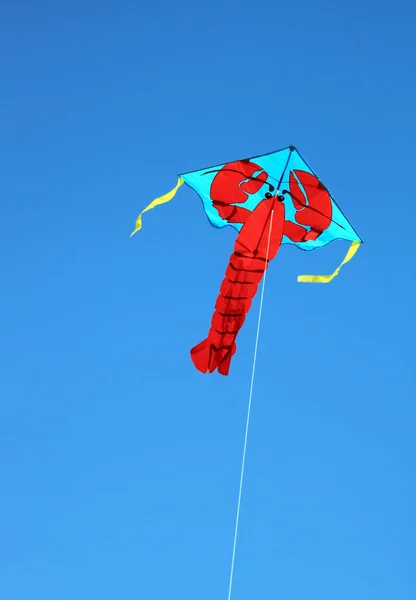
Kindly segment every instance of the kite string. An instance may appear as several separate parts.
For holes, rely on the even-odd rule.
[[[228,600],[231,600],[236,550],[239,522],[241,503],[242,491],[244,476],[246,455],[248,435],[250,420],[253,390],[256,366],[262,312],[267,269],[270,243],[274,210],[272,209],[271,213],[266,256],[265,267],[262,285],[260,301],[256,336],[252,369],[248,406],[243,452],[237,508],[232,557],[228,596]]]

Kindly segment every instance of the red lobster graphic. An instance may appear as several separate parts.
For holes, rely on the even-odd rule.
[[[289,189],[282,192],[291,198],[296,211],[295,215],[296,223],[285,219],[284,195],[279,195],[268,181],[268,174],[258,165],[248,160],[228,163],[216,175],[211,186],[211,198],[221,217],[231,223],[242,223],[220,290],[215,306],[208,337],[191,350],[191,357],[196,368],[202,372],[213,372],[216,368],[221,375],[228,375],[232,356],[236,353],[236,337],[243,324],[264,273],[270,261],[277,255],[284,234],[294,242],[314,240],[331,224],[332,206],[328,191],[312,173],[296,170],[289,173]],[[250,194],[257,193],[264,185],[269,186],[264,198],[251,212],[243,206]]]

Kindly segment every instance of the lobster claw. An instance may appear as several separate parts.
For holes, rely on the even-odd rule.
[[[244,204],[250,195],[258,192],[267,181],[268,175],[259,165],[247,160],[231,162],[227,164],[217,173],[212,182],[210,192],[211,198],[221,217],[230,222],[244,223],[250,214],[250,211],[242,207],[235,206],[235,204]]]
[[[289,181],[290,193],[296,211],[295,218],[298,223],[311,228],[305,235],[304,241],[315,240],[326,229],[330,226],[332,219],[332,202],[328,191],[314,174],[300,170],[295,170],[290,173]]]

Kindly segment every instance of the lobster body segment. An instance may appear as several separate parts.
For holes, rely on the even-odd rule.
[[[228,375],[231,359],[236,350],[236,338],[243,324],[264,273],[269,263],[276,255],[280,247],[283,234],[283,227],[284,205],[275,198],[263,200],[250,214],[235,242],[234,251],[231,256],[215,307],[210,329],[207,338],[191,350],[191,357],[197,369],[204,373],[208,372],[212,373],[216,368],[221,375]]]

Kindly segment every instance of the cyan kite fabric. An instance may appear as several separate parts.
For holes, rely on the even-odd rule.
[[[275,152],[247,159],[239,160],[196,171],[181,174],[175,187],[172,191],[153,201],[137,218],[134,234],[142,227],[142,213],[172,199],[183,182],[196,191],[202,200],[204,210],[211,224],[218,228],[233,226],[238,233],[216,304],[207,338],[191,349],[191,357],[197,369],[203,373],[217,371],[223,375],[228,375],[232,356],[236,353],[236,338],[269,263],[276,255],[282,244],[293,244],[304,250],[313,250],[338,239],[351,242],[351,246],[344,260],[332,275],[321,276],[307,275],[297,278],[300,282],[327,283],[337,276],[341,266],[350,260],[357,250],[362,240],[337,205],[327,189],[301,156],[295,147],[292,146]]]

